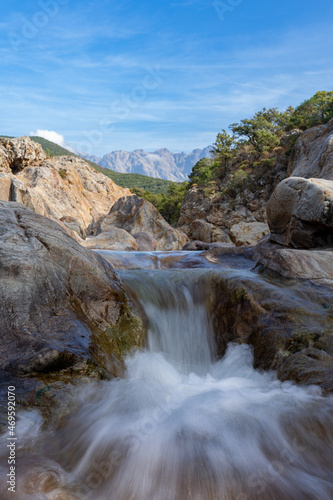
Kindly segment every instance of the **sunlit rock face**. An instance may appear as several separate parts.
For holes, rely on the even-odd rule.
[[[24,137],[9,139],[0,137],[0,172],[17,173],[21,171],[32,164],[37,163],[46,159],[46,155],[41,146],[33,141],[29,137],[25,136]]]
[[[133,236],[123,229],[114,227],[103,232],[96,236],[86,238],[81,244],[87,248],[94,249],[103,249],[116,251],[120,250],[127,251],[138,251],[139,249],[137,242]]]
[[[115,202],[123,196],[131,194],[129,190],[119,187],[110,179],[104,175],[99,173],[83,160],[74,156],[47,158],[41,146],[27,137],[21,137],[13,139],[0,138],[0,200],[19,202],[38,213],[59,222],[74,237],[80,241],[85,231],[90,225],[101,217],[107,214]],[[77,226],[73,231],[73,219]]]
[[[93,233],[97,235],[115,227],[123,229],[133,235],[139,232],[146,232],[152,238],[156,240],[156,250],[179,250],[183,248],[188,239],[186,235],[170,226],[152,204],[146,200],[135,195],[133,196],[126,196],[120,199],[115,203],[107,216],[100,219],[98,223],[93,229]]]
[[[296,143],[289,162],[288,171],[288,176],[308,178],[320,178],[328,180],[333,180],[333,119],[326,124],[311,128],[301,134]]]
[[[279,184],[275,190],[268,204],[267,209],[268,222],[271,232],[271,240],[284,245],[299,248],[311,248],[318,247],[333,246],[333,181],[321,179],[307,179],[299,177],[290,177]]]

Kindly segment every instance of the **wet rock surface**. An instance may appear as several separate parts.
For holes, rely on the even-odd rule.
[[[317,384],[327,393],[333,391],[333,310],[331,305],[333,290],[333,254],[329,251],[325,251],[285,249],[268,243],[252,247],[235,249],[230,248],[209,250],[200,255],[217,266],[235,267],[235,261],[242,262],[243,273],[230,272],[228,276],[216,278],[211,313],[214,320],[216,341],[219,354],[223,355],[228,342],[233,341],[250,343],[254,348],[255,366],[267,369],[275,369],[282,380],[290,379],[306,385]]]
[[[221,243],[223,242],[208,243],[198,240],[188,242],[182,249],[184,251],[197,251],[208,250],[212,248],[218,248],[228,246],[235,246],[231,243]]]
[[[122,355],[135,346],[142,347],[145,337],[145,330],[142,322],[130,303],[119,278],[110,265],[97,254],[81,246],[67,234],[63,228],[53,221],[35,213],[17,203],[0,202],[0,313],[1,335],[0,367],[5,383],[15,385],[20,396],[18,403],[48,407],[59,403],[66,388],[78,383],[79,379],[108,378],[122,374]]]

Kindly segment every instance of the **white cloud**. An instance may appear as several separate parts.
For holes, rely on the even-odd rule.
[[[72,152],[76,151],[70,146],[66,143],[64,136],[54,131],[45,130],[39,129],[38,128],[36,132],[31,132],[30,135],[33,136],[38,136],[48,140],[55,143],[64,148],[67,149]]]

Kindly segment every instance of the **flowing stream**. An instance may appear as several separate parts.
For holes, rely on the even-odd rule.
[[[140,301],[149,322],[148,349],[130,355],[126,360],[127,371],[125,378],[88,385],[76,395],[77,410],[54,430],[40,430],[41,419],[35,411],[23,413],[19,425],[22,440],[26,440],[27,457],[22,458],[21,476],[25,482],[24,492],[15,498],[65,500],[266,500],[333,500],[333,443],[332,420],[333,398],[322,397],[317,387],[304,388],[289,382],[281,383],[273,372],[254,370],[251,346],[230,344],[224,357],[216,360],[212,326],[205,304],[206,290],[198,284],[205,269],[162,269],[169,266],[170,255],[129,254],[109,254],[109,259],[123,269],[118,272],[129,288]],[[195,260],[195,256],[183,254],[182,258]]]

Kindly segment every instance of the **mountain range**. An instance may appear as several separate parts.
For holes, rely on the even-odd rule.
[[[200,159],[207,157],[211,157],[211,152],[212,146],[208,146],[203,149],[195,149],[189,154],[183,152],[179,153],[173,153],[165,148],[159,149],[153,152],[146,152],[142,149],[138,149],[132,152],[120,150],[113,151],[100,158],[94,155],[78,153],[81,157],[87,160],[92,161],[103,167],[117,172],[126,173],[137,173],[152,177],[170,180],[176,182],[186,181],[193,167]]]

